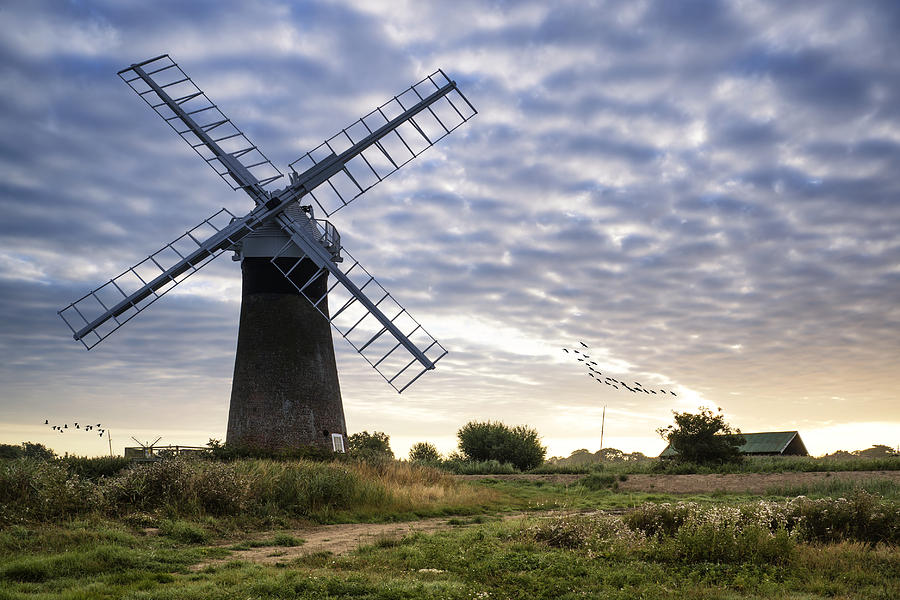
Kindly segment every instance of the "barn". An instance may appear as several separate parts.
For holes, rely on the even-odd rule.
[[[777,432],[741,433],[746,441],[739,449],[742,454],[748,456],[808,456],[809,454],[797,430]],[[659,457],[664,458],[673,458],[677,454],[668,444]]]

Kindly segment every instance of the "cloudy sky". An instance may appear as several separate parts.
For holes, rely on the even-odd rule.
[[[453,450],[456,430],[470,419],[496,419],[537,428],[552,456],[599,447],[601,408],[608,407],[604,445],[653,454],[665,446],[653,430],[671,422],[671,411],[721,406],[730,422],[744,431],[799,430],[813,454],[900,442],[897,374],[900,364],[900,4],[891,1],[451,2],[373,1],[142,2],[60,1],[0,3],[0,442],[40,441],[63,451],[92,455],[108,451],[105,437],[54,433],[42,423],[100,422],[109,426],[117,452],[134,437],[186,445],[224,437],[240,305],[240,268],[224,255],[90,352],[74,341],[55,312],[224,206],[243,215],[252,202],[226,186],[115,74],[132,63],[168,52],[274,162],[282,167],[437,67],[446,70],[480,112],[474,119],[332,218],[348,248],[451,353],[400,396],[338,337],[336,344],[348,430],[386,431],[398,456],[422,439]],[[595,383],[561,348],[585,341],[606,373],[674,391],[679,396],[639,395]]]

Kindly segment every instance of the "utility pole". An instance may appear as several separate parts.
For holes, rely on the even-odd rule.
[[[605,415],[606,405],[604,405],[602,415],[601,427],[600,450],[604,449],[603,448],[603,439],[605,424]]]

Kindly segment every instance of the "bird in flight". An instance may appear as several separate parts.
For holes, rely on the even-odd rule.
[[[599,383],[604,383],[617,390],[622,388],[633,393],[637,393],[642,392],[646,394],[670,394],[673,396],[677,396],[676,392],[663,390],[656,390],[644,388],[641,382],[634,381],[632,386],[614,378],[610,377],[601,378],[602,372],[592,366],[599,366],[598,362],[589,359],[592,357],[585,352],[575,349],[571,349],[563,347],[562,350],[567,354],[573,353],[579,355],[576,360],[583,363],[587,367],[589,376]],[[584,349],[590,348],[584,341],[579,340],[578,344]]]

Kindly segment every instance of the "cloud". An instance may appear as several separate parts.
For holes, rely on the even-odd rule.
[[[471,417],[535,425],[553,448],[588,447],[594,421],[573,432],[572,421],[605,403],[620,415],[608,443],[651,451],[660,443],[653,431],[690,402],[722,405],[743,430],[822,428],[826,423],[895,421],[900,255],[897,161],[900,151],[896,24],[900,15],[893,3],[668,2],[543,3],[423,3],[402,11],[394,3],[265,1],[250,3],[31,2],[7,7],[0,31],[0,241],[0,372],[4,386],[0,422],[22,424],[67,411],[106,411],[122,429],[166,428],[165,414],[183,413],[195,429],[222,438],[236,334],[239,266],[221,257],[88,354],[72,341],[55,311],[155,251],[222,206],[243,215],[252,203],[224,186],[114,74],[132,62],[168,51],[278,167],[286,164],[435,68],[444,68],[480,111],[476,118],[333,217],[347,247],[422,324],[453,351],[400,398],[339,339],[336,344],[350,429],[381,430],[414,442],[420,422],[429,421],[428,434],[444,439]],[[594,345],[613,369],[680,390],[680,404],[600,389],[560,354],[576,338]]]

